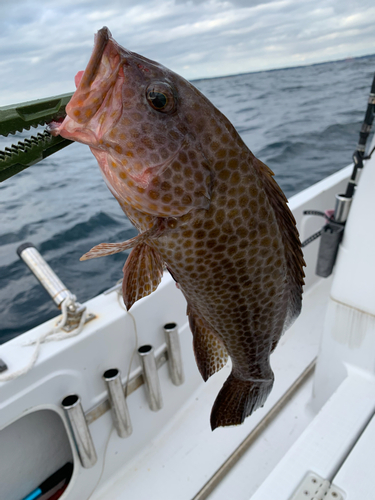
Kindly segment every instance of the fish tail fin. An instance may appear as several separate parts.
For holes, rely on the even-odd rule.
[[[268,380],[242,380],[236,377],[231,373],[219,393],[214,403],[211,414],[211,426],[212,430],[220,426],[240,425],[246,417],[252,414],[253,412],[264,404],[273,386],[273,378]]]

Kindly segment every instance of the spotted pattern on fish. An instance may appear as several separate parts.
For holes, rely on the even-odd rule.
[[[77,75],[77,90],[67,108],[67,117],[62,124],[52,125],[53,133],[88,144],[97,159],[107,185],[139,232],[138,236],[124,243],[98,245],[83,257],[90,258],[134,247],[124,269],[124,299],[129,308],[135,300],[152,292],[160,281],[163,265],[169,270],[187,300],[187,309],[197,364],[204,380],[224,366],[229,355],[232,362],[232,371],[215,401],[211,416],[211,428],[242,423],[244,419],[265,402],[273,384],[270,356],[284,331],[300,313],[304,262],[294,218],[287,205],[287,201],[269,169],[251,153],[229,121],[189,82],[157,63],[124,49],[113,40],[106,27],[98,32],[93,54],[84,73]]]

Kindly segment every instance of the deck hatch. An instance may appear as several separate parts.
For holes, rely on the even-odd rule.
[[[337,487],[333,485],[326,479],[313,472],[308,472],[294,494],[289,500],[344,500],[345,498],[342,492]]]

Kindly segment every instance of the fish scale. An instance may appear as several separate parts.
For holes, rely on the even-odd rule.
[[[82,260],[111,254],[134,247],[124,267],[123,291],[125,304],[129,309],[135,301],[155,290],[161,280],[164,263],[187,300],[187,309],[197,365],[205,381],[225,364],[230,355],[233,370],[216,398],[211,415],[211,428],[238,424],[264,403],[273,385],[270,357],[284,331],[299,314],[301,307],[304,262],[294,218],[287,206],[287,201],[269,169],[251,153],[229,121],[190,83],[161,65],[123,48],[116,43],[106,27],[97,33],[93,54],[85,71],[76,75],[77,89],[66,109],[67,115],[63,123],[51,124],[51,133],[89,145],[98,162],[106,183],[126,214],[139,231],[138,236],[126,242],[99,244],[83,256]]]

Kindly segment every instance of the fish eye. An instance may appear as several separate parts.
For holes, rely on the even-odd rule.
[[[176,105],[176,101],[174,93],[172,87],[168,84],[164,82],[154,82],[147,87],[146,93],[146,97],[148,102],[152,108],[158,111],[165,113],[171,113],[175,111]]]
[[[152,107],[156,109],[157,110],[162,110],[167,105],[168,101],[168,99],[166,95],[162,93],[153,91],[150,91],[147,97]]]

